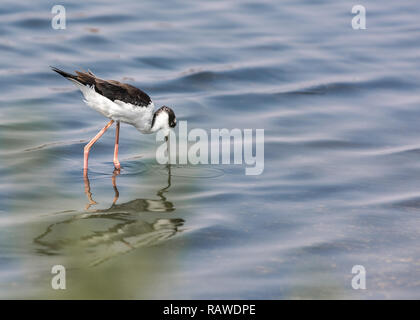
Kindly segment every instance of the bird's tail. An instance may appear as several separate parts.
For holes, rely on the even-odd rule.
[[[52,70],[56,72],[66,78],[69,79],[77,80],[77,76],[66,72],[59,69],[55,67],[51,66],[50,66]]]

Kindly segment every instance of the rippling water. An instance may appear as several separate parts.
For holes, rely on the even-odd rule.
[[[67,29],[53,30],[50,1],[4,2],[0,5],[0,144],[0,298],[227,298],[282,299],[307,298],[420,298],[420,252],[419,248],[420,208],[420,100],[419,96],[420,8],[417,1],[367,3],[367,30],[351,29],[351,1],[130,1],[124,3],[95,1],[87,3],[66,0]],[[73,85],[49,70],[49,64],[70,71],[79,68],[90,69],[100,77],[128,82],[148,92],[158,106],[165,104],[173,107],[179,120],[187,120],[189,128],[265,128],[265,170],[260,176],[246,176],[242,165],[160,166],[154,160],[155,137],[141,135],[125,124],[121,127],[120,158],[124,169],[119,176],[112,173],[113,132],[106,134],[92,150],[88,180],[82,176],[82,146],[107,122],[105,118],[85,106]],[[51,290],[51,266],[62,263],[67,269],[67,291]],[[367,290],[352,290],[352,266],[363,265],[367,273]]]

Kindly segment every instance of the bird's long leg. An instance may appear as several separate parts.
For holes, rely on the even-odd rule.
[[[114,160],[113,158],[114,165],[116,170],[120,170],[120,167],[121,169],[120,163],[118,159],[119,141],[120,122],[121,121],[117,121],[116,126],[115,144],[114,151]]]
[[[104,134],[109,127],[113,124],[114,120],[112,120],[90,141],[84,148],[84,175],[87,175],[88,163],[88,158],[90,149],[95,142]]]

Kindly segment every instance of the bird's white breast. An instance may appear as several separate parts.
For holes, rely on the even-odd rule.
[[[117,100],[113,101],[96,92],[93,86],[86,86],[74,81],[73,81],[83,94],[85,103],[90,107],[110,119],[117,121],[119,121],[133,125],[141,132],[146,133],[150,130],[151,124],[153,118],[154,106],[153,101],[146,107],[137,106]]]

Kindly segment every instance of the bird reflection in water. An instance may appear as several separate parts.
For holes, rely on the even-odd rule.
[[[112,183],[114,190],[114,197],[112,205],[106,209],[90,209],[96,203],[93,197],[88,176],[84,177],[85,190],[88,200],[86,211],[63,221],[53,223],[48,226],[45,232],[34,239],[35,243],[42,247],[38,249],[39,253],[50,255],[63,253],[66,249],[79,248],[85,249],[88,256],[92,258],[88,264],[92,266],[99,264],[114,257],[141,247],[146,247],[159,244],[169,239],[179,232],[184,223],[184,219],[170,219],[162,217],[156,218],[155,214],[160,216],[165,213],[171,212],[175,210],[173,203],[167,199],[165,195],[171,186],[171,168],[167,165],[168,175],[167,185],[156,193],[158,199],[145,199],[141,198],[117,205],[119,194],[116,181],[119,171],[114,171],[112,178]],[[154,213],[152,219],[148,218],[147,212]]]

